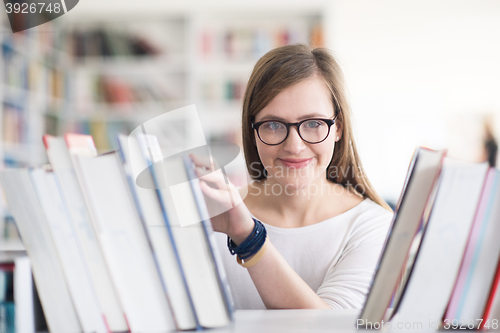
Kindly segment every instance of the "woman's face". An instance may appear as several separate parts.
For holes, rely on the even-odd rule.
[[[330,129],[329,135],[323,142],[312,144],[303,141],[298,134],[296,126],[291,126],[288,136],[284,142],[275,146],[266,145],[260,140],[255,132],[256,144],[260,159],[268,173],[267,181],[273,184],[278,183],[285,187],[288,192],[301,189],[315,182],[320,182],[326,179],[326,170],[333,156],[334,146],[337,137],[341,138],[341,129],[336,121]],[[256,115],[255,122],[270,120],[280,120],[285,122],[294,123],[305,119],[316,118],[332,119],[335,115],[330,93],[325,83],[320,77],[315,75],[284,90],[280,93],[264,108]]]

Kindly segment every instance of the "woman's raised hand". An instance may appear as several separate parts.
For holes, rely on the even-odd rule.
[[[254,228],[254,223],[249,212],[240,195],[238,190],[227,178],[221,169],[216,165],[213,166],[209,156],[203,156],[191,154],[190,156],[195,166],[195,170],[200,180],[200,186],[204,194],[214,230],[226,234],[238,245],[248,237]]]

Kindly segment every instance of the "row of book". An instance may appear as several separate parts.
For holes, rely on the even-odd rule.
[[[445,153],[419,148],[414,154],[389,233],[375,273],[367,299],[357,323],[357,327],[382,328],[389,326],[400,329],[436,329],[440,327],[446,329],[498,329],[500,317],[500,248],[500,170],[489,167],[487,163],[477,164],[462,162],[445,157]]]
[[[203,28],[200,34],[199,41],[199,53],[202,59],[209,60],[214,57],[220,57],[231,60],[253,60],[258,59],[270,50],[277,47],[299,43],[308,44],[313,44],[313,46],[324,46],[317,43],[323,43],[321,28],[318,24],[312,28],[305,22],[296,19],[293,23],[275,24],[263,24],[257,25],[226,27],[208,26]]]
[[[7,105],[4,105],[2,116],[2,141],[10,143],[15,143],[24,142],[27,120],[25,119],[27,116],[25,110],[16,106]]]
[[[222,82],[213,80],[206,82],[202,85],[202,96],[204,100],[211,101],[241,101],[244,95],[246,87],[246,80],[227,79]]]
[[[1,45],[4,53],[11,53],[16,54],[29,52],[33,55],[36,55],[42,59],[47,60],[53,59],[54,51],[59,49],[61,41],[62,42],[60,34],[55,30],[54,22],[46,22],[41,26],[13,33],[7,16],[0,22],[0,29],[2,29]]]
[[[155,332],[221,327],[231,323],[234,307],[225,272],[215,245],[215,240],[204,199],[190,159],[186,156],[163,159],[156,136],[141,134],[117,137],[119,150],[98,156],[91,135],[67,134],[63,137],[43,136],[50,166],[36,169],[11,169],[0,172],[0,182],[4,191],[9,209],[15,219],[28,256],[31,262],[34,279],[49,331],[56,332]],[[165,182],[176,186],[166,187]]]
[[[10,54],[4,47],[3,49],[2,55],[3,59],[2,78],[2,83],[8,85],[18,87],[29,87],[29,63],[20,58],[16,57],[15,54]]]
[[[2,123],[0,138],[3,146],[1,159],[3,165],[14,166],[23,165],[36,158],[36,153],[31,151],[38,144],[33,142],[33,137],[42,130],[41,125],[37,120],[38,116],[48,111],[55,112],[64,106],[64,99],[68,91],[68,77],[61,64],[55,66],[46,64],[46,54],[40,48],[39,44],[48,43],[46,46],[50,48],[54,33],[41,33],[40,27],[33,32],[13,33],[5,33],[0,39],[2,47],[1,58],[0,84],[2,105],[0,118]],[[20,149],[20,147],[31,147],[27,149]]]
[[[70,132],[90,135],[92,136],[96,147],[99,152],[103,152],[118,149],[118,145],[116,141],[116,135],[119,133],[130,133],[136,125],[128,121],[114,121],[92,120],[84,120],[86,121],[81,121],[66,123],[67,126],[65,132]]]
[[[179,78],[176,85],[169,83],[165,77],[154,75],[139,77],[131,77],[116,75],[90,75],[87,73],[79,73],[74,76],[73,89],[75,95],[73,102],[76,108],[76,112],[84,113],[95,108],[95,103],[102,103],[112,105],[125,105],[139,103],[163,102],[178,101],[184,98],[182,90],[179,86],[179,82],[183,82],[182,77]]]
[[[68,94],[68,79],[63,70],[50,67],[46,67],[36,61],[18,61],[19,59],[13,62],[9,59],[4,59],[4,66],[2,92],[4,104],[7,103],[22,107],[26,106],[31,99],[36,99],[40,100],[40,93],[44,98],[47,106],[54,106]]]
[[[28,45],[24,46],[21,55],[11,44],[4,41],[2,44],[2,60],[3,65],[2,76],[2,81],[5,85],[19,89],[34,90],[47,90],[46,93],[57,98],[62,98],[65,93],[65,75],[58,65],[50,64],[54,61],[46,61],[43,55],[39,55]],[[41,39],[46,35],[50,34],[39,33]],[[42,40],[35,43],[42,43]],[[43,84],[38,83],[42,80]],[[32,38],[30,40],[36,40]]]
[[[22,78],[21,82],[17,82],[18,85],[11,85],[12,82],[0,85],[2,99],[1,114],[0,116],[2,124],[0,137],[3,143],[7,143],[11,147],[17,145],[33,145],[33,134],[42,130],[37,127],[41,125],[35,119],[40,115],[50,111],[53,112],[60,109],[65,106],[64,97],[66,93],[67,81],[66,75],[60,70],[53,68],[48,68],[41,65],[36,61],[28,61],[24,65],[28,70],[25,72],[13,74],[13,76]],[[4,149],[4,154],[3,159],[7,161],[18,162],[24,162],[20,160],[16,161],[16,156],[8,155],[9,151]],[[5,61],[3,65],[8,66],[10,61]]]
[[[32,272],[29,258],[24,255],[20,255],[10,260],[0,263],[0,330],[5,333],[16,333],[39,332],[47,331],[47,326],[36,288],[32,276]]]
[[[70,54],[79,61],[89,57],[132,57],[155,56],[161,53],[160,49],[150,41],[141,36],[135,35],[121,31],[106,29],[96,29],[84,31],[74,31],[67,36],[67,41]]]
[[[157,101],[168,101],[179,97],[173,96],[173,95],[164,82],[159,82],[159,80],[151,80],[151,78],[140,80],[133,80],[128,81],[121,78],[100,76],[95,78],[96,82],[97,92],[95,101],[99,102],[115,104],[120,104],[135,103]]]

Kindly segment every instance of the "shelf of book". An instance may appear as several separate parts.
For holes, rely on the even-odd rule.
[[[179,53],[181,54],[171,54],[152,56],[147,56],[137,57],[129,56],[116,58],[102,57],[97,56],[87,57],[81,60],[73,62],[73,66],[80,70],[84,70],[90,73],[110,73],[117,72],[127,74],[140,74],[144,71],[150,72],[152,71],[166,73],[180,73],[188,71],[185,54]]]
[[[91,134],[100,153],[117,148],[114,138],[116,133],[130,133],[135,127],[165,112],[192,104],[197,106],[206,140],[239,143],[241,104],[246,82],[257,59],[270,49],[278,46],[299,42],[318,46],[322,45],[322,15],[319,9],[313,12],[291,11],[281,15],[243,12],[236,10],[203,15],[190,11],[164,16],[157,16],[151,20],[128,20],[126,16],[108,21],[83,15],[72,21],[55,21],[15,34],[10,31],[6,16],[2,17],[0,97],[2,101],[0,158],[4,167],[35,166],[47,161],[40,138],[45,133],[59,135],[68,132]]]
[[[45,130],[45,112],[59,112],[66,107],[67,81],[66,71],[68,60],[65,53],[60,47],[60,30],[57,21],[48,23],[22,32],[12,33],[5,12],[0,17],[0,96],[1,104],[0,127],[0,169],[24,166],[36,166],[46,161],[43,145],[40,139]],[[20,242],[15,223],[6,208],[2,200],[0,211],[0,244],[6,244],[0,248],[2,254],[8,253],[13,243],[17,248]]]

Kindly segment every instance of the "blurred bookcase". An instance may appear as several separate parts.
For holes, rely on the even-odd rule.
[[[62,39],[71,64],[68,74],[70,85],[68,97],[69,107],[50,114],[51,120],[50,126],[56,133],[73,132],[91,134],[94,138],[98,150],[102,152],[115,149],[115,133],[129,134],[136,126],[164,112],[185,106],[187,86],[188,72],[185,59],[184,35],[185,23],[181,16],[169,19],[157,21],[117,19],[104,21],[85,19],[72,22],[64,26]]]
[[[21,32],[13,34],[10,28],[6,14],[3,10],[0,16],[0,43],[1,47],[0,58],[0,86],[1,112],[0,121],[0,136],[1,140],[0,151],[1,168],[16,167],[22,167],[41,164],[46,160],[43,144],[41,138],[46,129],[46,115],[66,108],[67,104],[66,96],[68,83],[67,70],[67,57],[61,48],[60,30],[56,22],[52,22]],[[0,260],[8,258],[10,253],[18,252],[23,250],[15,224],[5,207],[3,193],[0,197]]]
[[[308,13],[291,12],[279,15],[231,11],[200,14],[188,12],[162,17],[148,18],[120,16],[105,20],[88,17],[81,17],[64,26],[62,40],[71,65],[67,73],[69,80],[68,108],[56,110],[48,115],[51,121],[48,127],[58,133],[70,131],[92,134],[99,151],[106,151],[116,148],[114,137],[117,132],[128,133],[142,123],[162,113],[192,104],[197,107],[207,141],[218,141],[239,143],[242,99],[248,79],[255,63],[262,55],[271,49],[286,44],[302,43],[323,46],[322,17],[320,12]]]
[[[134,15],[117,13],[103,16],[83,15],[65,20],[56,20],[20,33],[12,34],[5,13],[1,15],[1,64],[2,87],[0,94],[2,100],[1,133],[2,142],[0,152],[3,167],[35,166],[47,162],[41,138],[43,134],[61,135],[66,132],[91,134],[100,153],[116,149],[115,133],[127,134],[144,122],[168,111],[192,104],[196,105],[207,142],[241,143],[241,109],[246,83],[257,60],[270,49],[287,44],[301,43],[323,47],[323,16],[320,10],[309,11],[293,10],[279,13],[235,10],[224,11],[194,12],[190,10],[167,15]],[[0,232],[1,239],[15,237],[16,230],[11,218],[5,213]],[[186,121],[174,124],[176,130],[190,131]]]
[[[1,152],[3,166],[8,167],[26,166],[38,164],[44,161],[45,155],[41,138],[45,130],[46,114],[66,108],[67,104],[66,98],[68,83],[66,54],[61,50],[60,39],[60,30],[55,23],[50,22],[41,26],[17,33],[12,33],[5,12],[0,17],[1,32],[0,36],[1,50],[0,59],[1,63],[0,74],[2,78],[0,95],[2,101],[1,134],[2,143]]]

